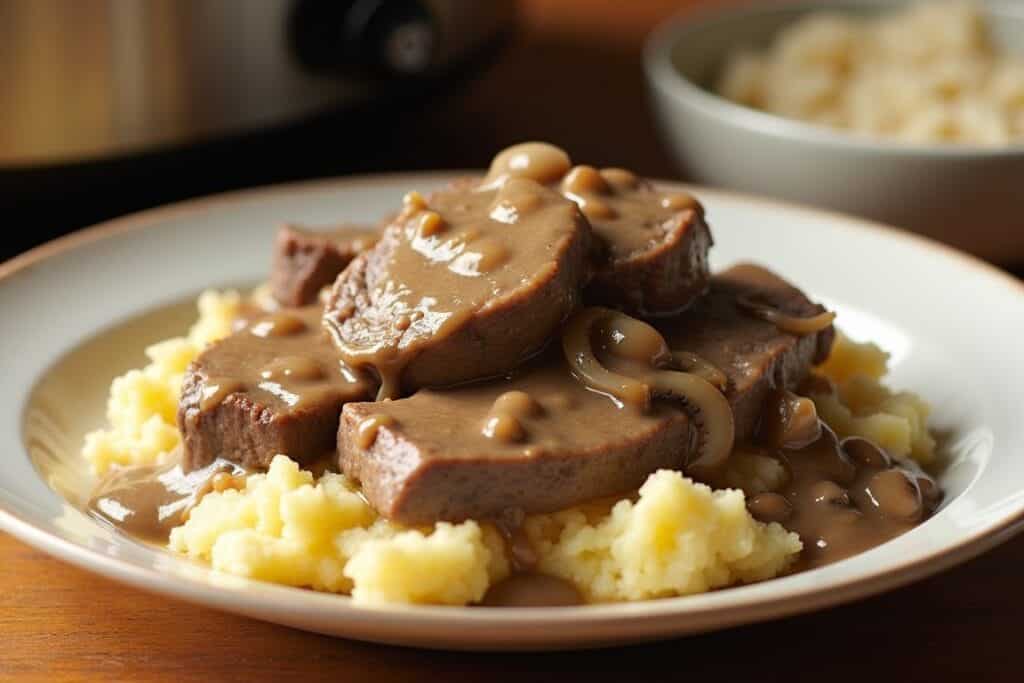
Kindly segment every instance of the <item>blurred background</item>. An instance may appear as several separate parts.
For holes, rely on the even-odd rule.
[[[681,175],[656,131],[643,74],[642,49],[651,30],[672,15],[736,4],[725,0],[29,0],[0,0],[0,205],[7,228],[0,239],[0,260],[59,235],[124,213],[198,195],[255,185],[314,177],[399,170],[483,167],[502,146],[530,139],[546,139],[566,148],[576,159],[627,167],[649,176],[678,179]],[[748,4],[768,4],[774,0],[748,0]]]
[[[258,0],[0,0],[0,205],[6,226],[0,241],[0,259],[84,225],[128,212],[188,197],[247,186],[319,176],[394,170],[481,167],[501,146],[531,138],[557,141],[578,157],[631,167],[650,175],[672,176],[673,168],[659,147],[648,111],[641,67],[641,46],[649,29],[676,10],[703,4],[698,0]]]

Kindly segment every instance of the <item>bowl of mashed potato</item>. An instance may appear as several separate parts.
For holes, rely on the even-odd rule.
[[[1019,191],[1024,164],[1024,4],[1013,2],[843,0],[745,6],[678,18],[659,28],[648,41],[645,63],[654,111],[667,146],[686,176],[697,181],[835,209],[910,229],[1004,263],[1024,261],[1024,195]]]

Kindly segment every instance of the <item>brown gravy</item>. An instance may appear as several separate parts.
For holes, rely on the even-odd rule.
[[[787,482],[780,491],[759,493],[748,498],[748,508],[754,517],[766,523],[777,522],[800,536],[805,547],[792,571],[800,571],[830,564],[877,546],[910,530],[930,516],[941,500],[941,493],[935,480],[911,462],[896,462],[868,440],[853,437],[840,441],[830,429],[822,424],[819,438],[801,448],[745,448],[781,461],[789,474]]]
[[[574,166],[565,176],[559,186],[560,191],[579,206],[581,211],[588,219],[594,231],[610,249],[612,257],[619,258],[644,250],[652,243],[663,237],[666,227],[686,209],[697,210],[698,204],[692,196],[682,193],[660,193],[650,184],[628,171],[614,168],[598,170],[589,166]]]
[[[581,592],[571,581],[538,572],[536,568],[539,558],[522,525],[526,516],[520,509],[509,509],[492,522],[504,539],[506,552],[512,567],[511,575],[490,587],[479,605],[486,607],[550,607],[580,605],[585,602]],[[518,396],[508,402],[521,406],[523,402]]]
[[[571,606],[584,604],[583,596],[573,583],[560,578],[544,574],[527,572],[513,574],[504,580],[490,587],[480,604],[486,607],[548,607]]]
[[[184,472],[179,457],[160,465],[116,469],[100,482],[86,506],[89,513],[131,536],[152,543],[167,544],[171,529],[185,522],[189,510],[209,491],[240,487],[246,474],[245,470],[236,464],[219,459],[207,466],[190,472]]]
[[[440,390],[422,390],[410,397],[386,402],[346,405],[339,434],[339,464],[348,477],[361,482],[367,501],[384,516],[407,525],[429,524],[439,520],[488,519],[512,507],[531,513],[556,511],[591,499],[639,487],[653,470],[677,467],[691,426],[685,414],[674,406],[655,401],[646,412],[620,409],[612,400],[574,380],[557,349],[551,349],[511,377]],[[416,474],[404,477],[392,465],[392,455],[399,455]]]
[[[499,187],[510,178],[523,178],[557,188],[564,196],[577,204],[590,223],[594,231],[618,258],[640,251],[662,235],[667,223],[677,217],[680,211],[698,208],[697,200],[685,193],[662,193],[630,171],[619,168],[598,169],[585,165],[572,166],[570,158],[562,149],[543,143],[526,143],[510,147],[496,156],[483,183],[483,187]]]
[[[941,499],[939,488],[933,479],[911,463],[893,463],[887,455],[868,441],[861,439],[847,439],[840,444],[832,431],[825,428],[820,440],[801,450],[782,453],[792,478],[783,493],[793,506],[793,514],[783,525],[799,534],[804,543],[804,549],[794,570],[798,571],[836,562],[879,545],[912,529],[931,514]]]
[[[243,329],[218,344],[214,352],[202,355],[202,367],[208,379],[200,401],[200,409],[207,410],[213,408],[233,393],[246,393],[258,403],[295,411],[306,409],[311,404],[335,397],[360,398],[370,394],[370,380],[343,363],[320,326],[321,309],[318,305],[252,317]]]
[[[375,251],[366,255],[365,290],[325,310],[324,323],[332,335],[341,357],[353,367],[372,367],[382,380],[380,398],[398,398],[401,394],[400,382],[404,369],[431,348],[457,336],[493,299],[513,296],[541,286],[559,269],[558,254],[587,236],[574,205],[555,192],[526,178],[511,178],[494,188],[452,188],[434,193],[428,200],[414,192],[405,197],[403,211],[385,232]],[[540,329],[524,340],[525,349],[511,339],[499,340],[505,345],[485,357],[492,364],[500,360],[499,372],[510,369],[541,346],[548,329]],[[495,374],[492,368],[477,372],[470,367],[448,384]],[[343,275],[335,285],[340,295],[348,295]],[[468,349],[462,360],[471,366]]]

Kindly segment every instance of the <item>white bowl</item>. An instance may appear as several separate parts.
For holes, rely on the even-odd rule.
[[[100,424],[110,376],[143,361],[141,348],[82,343],[111,327],[135,319],[136,332],[153,340],[179,332],[188,324],[186,314],[173,321],[137,317],[169,303],[191,300],[202,288],[257,282],[266,276],[274,224],[285,219],[320,224],[346,219],[370,222],[394,209],[407,189],[429,190],[449,180],[449,174],[417,174],[320,182],[230,194],[137,214],[54,242],[0,267],[0,372],[5,384],[0,396],[0,527],[39,548],[76,565],[147,590],[228,611],[332,635],[427,647],[477,649],[543,649],[606,645],[706,631],[820,608],[893,588],[964,561],[1016,533],[1024,521],[1024,361],[1019,342],[1024,325],[1024,286],[999,271],[933,243],[849,218],[716,191],[691,188],[706,204],[715,235],[714,266],[752,258],[767,264],[832,305],[852,336],[874,339],[893,353],[893,384],[918,390],[934,405],[934,424],[944,434],[942,484],[948,496],[936,515],[909,533],[860,555],[820,569],[757,584],[692,596],[629,604],[527,609],[418,607],[361,608],[347,598],[227,576],[159,549],[139,544],[96,523],[54,490],[73,498],[90,487],[88,471],[78,453],[83,431]],[[75,373],[55,371],[75,348]]]
[[[796,4],[759,4],[681,16],[663,25],[651,35],[645,50],[645,67],[653,108],[666,144],[686,177],[698,182],[835,209],[908,228],[1001,263],[1024,262],[1024,143],[1000,148],[945,144],[917,145],[875,140],[772,115],[732,103],[709,90],[730,51],[743,46],[765,46],[778,31],[807,13],[824,9],[857,12],[892,9],[892,0],[818,0]],[[983,5],[996,41],[1008,49],[1019,51],[1024,44],[1024,2],[990,2]]]

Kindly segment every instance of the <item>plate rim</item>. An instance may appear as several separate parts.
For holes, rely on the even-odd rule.
[[[563,608],[493,608],[477,610],[448,606],[357,606],[344,596],[326,595],[250,579],[239,579],[235,587],[215,586],[209,582],[121,560],[51,532],[14,512],[5,496],[0,496],[0,528],[27,544],[78,567],[142,589],[184,601],[257,617],[264,591],[313,607],[324,599],[334,601],[352,624],[383,619],[396,629],[394,642],[408,644],[412,639],[401,635],[413,628],[449,620],[456,614],[471,625],[513,626],[536,622],[559,623],[584,618],[589,622],[642,625],[684,615],[707,620],[695,629],[668,628],[654,633],[627,636],[628,642],[695,631],[703,632],[821,609],[877,594],[935,574],[966,561],[1006,541],[1024,529],[1024,507],[976,529],[949,545],[903,563],[865,571],[845,578],[736,604],[684,608],[688,596],[632,603],[616,603]],[[209,209],[249,200],[360,185],[434,182],[475,172],[460,170],[441,170],[332,177],[262,186],[200,197],[161,206],[115,218],[44,243],[0,265],[0,287],[13,276],[58,255],[101,241],[158,225],[169,219],[201,214]],[[883,232],[886,239],[908,241],[939,254],[1024,297],[1024,282],[977,258],[926,237],[853,216],[749,194],[659,179],[656,184],[689,190],[699,196],[770,207],[778,211],[803,213],[849,231]],[[570,636],[552,639],[551,647],[571,647],[574,640],[590,641],[594,638]],[[467,648],[486,646],[494,640],[482,635],[480,643],[466,643]],[[255,588],[262,592],[256,601],[241,598]],[[543,643],[532,643],[517,649],[538,649]],[[387,643],[388,637],[374,638]]]

